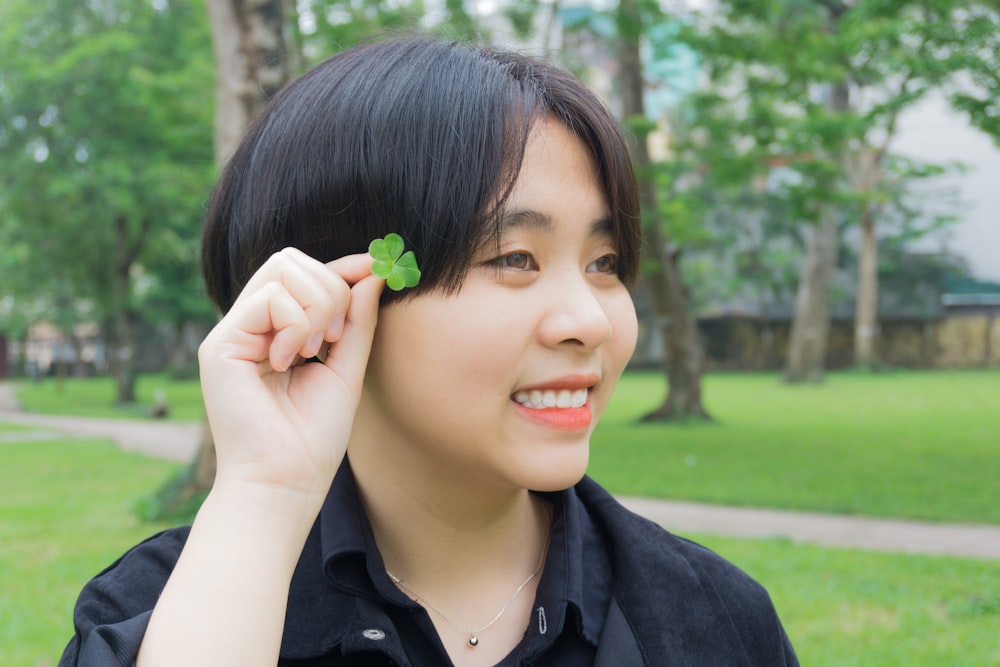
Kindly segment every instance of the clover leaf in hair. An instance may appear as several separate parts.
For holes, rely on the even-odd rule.
[[[395,291],[399,291],[405,288],[416,286],[419,282],[421,274],[413,251],[404,252],[404,241],[398,234],[390,233],[386,237],[373,240],[369,246],[369,253],[375,261],[372,266],[372,273],[385,279],[388,287]]]

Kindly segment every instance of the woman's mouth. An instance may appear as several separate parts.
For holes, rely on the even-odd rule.
[[[548,408],[580,408],[586,405],[588,397],[588,390],[584,388],[573,390],[566,389],[556,390],[542,390],[536,389],[528,391],[518,391],[513,394],[514,401],[520,405],[532,409],[538,410]]]
[[[577,389],[542,389],[520,390],[511,395],[516,412],[532,423],[551,429],[576,432],[586,430],[592,425],[593,417],[590,402],[590,392],[586,387]]]

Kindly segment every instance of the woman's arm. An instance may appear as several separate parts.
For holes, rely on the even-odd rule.
[[[272,666],[277,662],[290,580],[302,547],[345,453],[369,355],[383,281],[370,274],[371,257],[357,254],[324,265],[295,250],[284,250],[267,261],[249,282],[230,311],[211,332],[199,350],[203,393],[217,452],[218,470],[214,487],[196,517],[189,538],[155,608],[138,656],[138,667],[211,665]],[[299,362],[327,351],[323,364]]]

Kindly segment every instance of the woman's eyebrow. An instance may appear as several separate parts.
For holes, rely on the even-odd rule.
[[[531,209],[525,209],[507,212],[500,218],[499,231],[501,236],[515,229],[526,229],[530,231],[550,231],[555,227],[552,218],[547,214]],[[613,224],[610,216],[606,215],[592,221],[588,235],[592,237],[601,236],[609,237],[613,235]]]
[[[549,231],[554,227],[553,222],[550,216],[535,210],[527,209],[505,212],[500,220],[499,229],[501,235],[506,233],[514,229],[523,228],[528,230]]]
[[[602,236],[610,238],[614,237],[614,225],[610,215],[606,215],[592,222],[590,232],[590,236],[594,237],[598,236]]]

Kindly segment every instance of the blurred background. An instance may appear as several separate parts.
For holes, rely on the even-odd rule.
[[[626,0],[590,3],[556,0],[4,0],[0,5],[0,665],[52,665],[69,636],[72,602],[85,581],[145,534],[190,518],[212,482],[214,455],[197,384],[196,348],[217,317],[204,295],[198,269],[201,216],[215,177],[254,116],[286,82],[341,48],[410,31],[512,47],[562,63],[596,89],[629,134],[641,190],[645,244],[641,277],[633,292],[640,320],[640,344],[613,403],[594,437],[591,474],[620,495],[1000,530],[1000,4],[995,0]],[[747,540],[707,533],[694,535],[750,571],[770,588],[805,665],[1000,665],[1000,559],[805,545],[778,531],[772,539]]]

